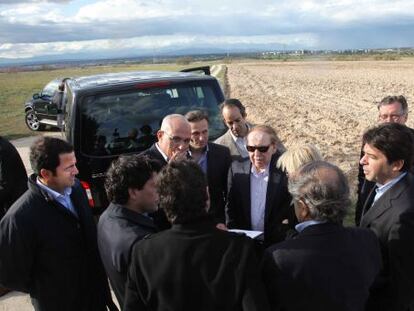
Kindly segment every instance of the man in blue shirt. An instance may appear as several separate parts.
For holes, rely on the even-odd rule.
[[[35,310],[89,310],[104,311],[108,307],[112,310],[116,309],[111,299],[108,283],[99,255],[96,237],[96,227],[85,192],[75,176],[78,172],[73,147],[65,141],[50,137],[40,137],[30,148],[30,160],[34,174],[30,176],[27,190],[11,207],[0,223],[0,284],[11,289],[29,293]]]
[[[229,168],[231,164],[231,158],[229,149],[225,146],[220,145],[215,143],[209,142],[209,119],[206,112],[199,110],[195,110],[187,113],[185,116],[191,127],[191,135],[190,146],[191,156],[194,161],[198,163],[205,174],[207,178],[210,198],[210,203],[209,214],[212,215],[219,226],[224,227],[225,219],[225,214],[224,210],[227,193],[227,179]]]
[[[380,242],[383,259],[383,267],[373,287],[368,303],[367,310],[394,310],[407,311],[414,301],[414,177],[410,170],[412,166],[414,153],[414,137],[411,130],[404,125],[396,123],[387,123],[370,129],[364,133],[363,138],[364,145],[363,150],[364,154],[360,161],[366,180],[376,185],[369,194],[363,206],[360,227],[371,229],[376,235]]]

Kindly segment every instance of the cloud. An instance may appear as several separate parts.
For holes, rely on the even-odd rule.
[[[5,4],[10,4],[29,3],[48,3],[46,2],[53,3],[68,3],[74,1],[72,0],[0,0],[0,5]]]
[[[194,1],[186,0],[159,0],[147,1],[141,0],[63,1],[8,1],[0,0],[0,42],[11,45],[19,51],[16,55],[30,55],[30,48],[37,54],[46,53],[74,53],[77,45],[88,51],[95,47],[107,51],[120,47],[133,49],[144,48],[146,40],[163,41],[157,45],[168,47],[183,45],[210,45],[210,41],[218,45],[243,45],[270,46],[279,42],[281,38],[289,38],[288,43],[280,43],[311,48],[353,48],[357,47],[414,46],[414,2],[410,0],[305,0],[293,2],[289,0],[263,0],[259,2],[251,0],[240,0],[236,2],[227,0]],[[1,55],[12,55],[9,49],[4,48],[0,50]],[[271,38],[269,43],[261,42],[262,38]]]

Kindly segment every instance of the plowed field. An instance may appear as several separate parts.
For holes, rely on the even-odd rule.
[[[352,186],[356,185],[357,166],[361,144],[361,135],[366,128],[375,124],[378,116],[376,102],[388,95],[405,95],[411,109],[414,98],[414,61],[362,61],[360,62],[327,62],[241,63],[228,65],[228,80],[230,96],[240,99],[247,108],[248,120],[256,124],[266,123],[274,127],[287,148],[295,144],[311,143],[317,146],[327,160],[336,164],[346,173]],[[412,128],[414,116],[410,115],[407,125]]]

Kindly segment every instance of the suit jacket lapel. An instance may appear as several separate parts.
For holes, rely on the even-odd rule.
[[[231,135],[231,134],[230,130],[228,130],[225,135],[226,144],[228,147],[230,151],[231,155],[241,156],[240,155],[240,153]]]
[[[250,177],[251,167],[251,163],[250,161],[240,162],[243,166],[243,170],[244,174],[242,174],[242,178],[245,180],[242,180],[242,185],[246,185],[246,187],[242,193],[242,199],[241,201],[243,205],[243,208],[249,227],[251,227],[251,184]]]
[[[267,222],[271,214],[272,210],[275,205],[274,203],[279,195],[280,189],[280,185],[282,181],[282,176],[279,171],[279,170],[276,169],[275,162],[276,161],[272,160],[270,166],[269,173],[269,177],[267,189],[266,194],[265,217],[265,225]]]
[[[367,227],[369,223],[382,215],[386,211],[392,207],[392,203],[393,199],[397,197],[405,190],[408,185],[408,175],[407,175],[390,189],[383,194],[371,207],[366,213],[363,217],[361,221],[361,227]]]
[[[210,143],[208,143],[207,162],[207,178],[208,184],[211,184],[212,179],[212,175],[216,172],[214,157],[214,147],[212,147]],[[215,159],[216,161],[218,160],[216,159]]]

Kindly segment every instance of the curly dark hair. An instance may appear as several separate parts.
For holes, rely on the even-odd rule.
[[[152,174],[161,171],[161,163],[144,155],[121,155],[118,159],[112,162],[106,174],[105,183],[105,188],[109,201],[118,204],[127,204],[129,197],[128,188],[134,188],[139,190],[143,188],[147,182],[154,175]]]
[[[182,160],[180,161],[171,161],[168,165],[164,167],[160,174],[157,184],[160,198],[159,205],[165,212],[167,217],[171,223],[176,224],[190,223],[207,217],[206,204],[208,199],[207,188],[207,183],[205,175],[197,163],[191,160]]]
[[[60,160],[59,155],[67,153],[71,153],[74,151],[73,146],[66,141],[54,137],[42,136],[33,143],[30,148],[30,160],[31,166],[35,174],[39,175],[42,168],[50,171],[54,174],[56,173],[56,169],[60,164]]]
[[[363,144],[368,144],[380,150],[386,157],[389,164],[390,164],[398,160],[403,160],[404,164],[401,171],[408,171],[412,166],[414,154],[414,138],[412,130],[404,125],[396,123],[385,123],[367,130],[363,136]]]

